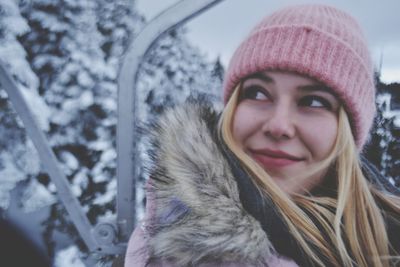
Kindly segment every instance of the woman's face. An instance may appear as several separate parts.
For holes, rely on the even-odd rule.
[[[302,194],[310,190],[321,182],[326,172],[326,169],[307,177],[301,174],[306,174],[315,164],[320,162],[328,156],[333,148],[336,139],[338,127],[338,117],[339,101],[326,86],[312,79],[302,75],[286,72],[266,71],[261,73],[254,74],[243,81],[238,104],[233,121],[233,134],[234,138],[246,153],[256,161],[266,170],[281,189],[289,194],[298,193]]]

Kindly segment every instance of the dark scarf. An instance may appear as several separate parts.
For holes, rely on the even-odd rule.
[[[259,221],[263,229],[267,234],[278,253],[292,259],[300,266],[312,266],[312,262],[291,233],[278,210],[276,208],[272,200],[261,194],[254,184],[246,171],[245,171],[236,157],[227,147],[221,139],[221,149],[228,160],[235,178],[238,184],[239,192],[241,201],[244,207],[253,217]],[[324,261],[326,266],[330,266],[328,262]]]

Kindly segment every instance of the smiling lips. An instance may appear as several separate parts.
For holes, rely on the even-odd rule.
[[[282,151],[266,149],[253,149],[255,150],[250,150],[251,156],[258,162],[262,165],[267,168],[278,168],[287,166],[304,160],[304,158],[297,157],[289,154]]]

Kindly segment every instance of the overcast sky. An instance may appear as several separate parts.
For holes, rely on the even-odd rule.
[[[302,0],[224,0],[209,10],[187,23],[188,35],[191,42],[196,45],[212,60],[219,56],[226,67],[231,56],[235,49],[255,24],[267,15],[282,7],[293,4],[310,3],[325,3],[343,9],[354,16],[362,26],[369,42],[370,49],[375,65],[379,65],[381,54],[383,55],[382,78],[385,82],[400,82],[400,0],[310,0],[306,1]],[[137,7],[149,20],[178,0],[136,0]]]

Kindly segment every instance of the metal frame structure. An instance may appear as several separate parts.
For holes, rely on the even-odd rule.
[[[12,77],[6,68],[4,63],[0,61],[0,83],[6,91],[17,113],[21,119],[29,136],[36,148],[44,167],[57,189],[58,196],[66,209],[89,251],[106,254],[123,254],[126,249],[127,242],[135,224],[135,206],[136,190],[135,186],[139,161],[137,157],[137,147],[136,142],[137,134],[136,130],[137,120],[136,116],[137,110],[136,84],[139,70],[144,58],[158,40],[171,30],[185,23],[223,0],[181,0],[162,12],[145,26],[141,33],[132,41],[124,58],[118,81],[118,112],[117,135],[117,177],[118,181],[117,196],[117,222],[101,223],[95,226],[91,225],[79,202],[72,192],[67,178],[60,168],[58,161],[28,106],[26,101]]]

